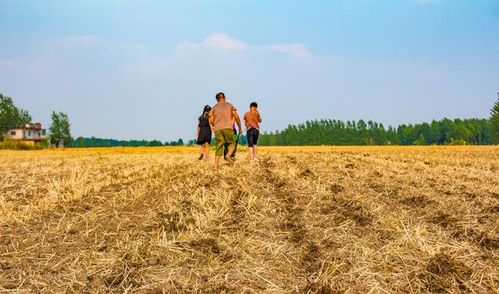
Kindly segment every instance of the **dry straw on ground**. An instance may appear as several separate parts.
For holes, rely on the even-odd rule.
[[[53,292],[202,293],[244,292],[307,293],[497,293],[499,285],[499,218],[499,147],[345,148],[320,147],[316,148],[269,148],[263,151],[261,162],[251,164],[241,158],[234,166],[226,166],[214,173],[212,166],[198,163],[194,149],[170,148],[132,148],[49,151],[1,151],[0,157],[0,291],[47,293]]]

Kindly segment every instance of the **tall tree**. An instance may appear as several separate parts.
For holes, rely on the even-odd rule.
[[[66,145],[70,144],[72,139],[70,129],[70,124],[69,120],[68,115],[62,112],[57,112],[53,111],[51,115],[52,123],[49,128],[50,136],[52,142],[57,142],[62,139]]]
[[[5,96],[0,93],[0,137],[4,133],[8,131],[10,128],[26,124],[31,122],[31,118],[30,114],[26,110],[16,107],[13,102],[12,98]]]
[[[498,99],[495,103],[491,110],[490,125],[490,138],[492,143],[495,144],[499,144],[499,92],[498,94]]]

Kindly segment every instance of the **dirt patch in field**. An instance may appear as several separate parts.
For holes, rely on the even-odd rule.
[[[369,210],[364,207],[357,201],[353,200],[349,200],[342,198],[333,198],[332,203],[328,210],[322,212],[328,212],[336,215],[337,223],[341,223],[346,220],[351,220],[355,222],[359,226],[364,227],[370,225],[373,221],[375,217]]]
[[[482,212],[486,213],[495,214],[499,214],[499,205],[496,205],[491,207],[487,207],[483,209],[482,208]]]
[[[299,176],[304,177],[311,177],[315,176],[314,172],[311,169],[307,168],[305,169],[304,170],[300,172]]]
[[[226,222],[228,229],[237,230],[242,230],[241,225],[243,224],[246,217],[245,202],[249,195],[247,191],[243,191],[241,188],[235,189],[235,191],[230,201],[230,214]]]
[[[495,250],[499,249],[499,238],[495,237],[491,237],[488,233],[472,228],[467,229],[457,229],[452,233],[452,237],[462,241],[468,241],[489,250]]]
[[[336,290],[335,290],[330,286],[317,282],[311,282],[304,288],[303,288],[301,292],[304,293],[324,294],[337,294],[344,293],[344,291]]]
[[[343,185],[337,184],[333,184],[330,186],[330,190],[335,194],[337,194],[343,192],[345,189]]]
[[[424,196],[410,196],[400,200],[400,204],[401,203],[407,206],[417,208],[424,208],[433,203],[433,201]]]
[[[430,218],[430,222],[438,225],[444,228],[448,228],[456,225],[457,219],[450,215],[441,211],[438,211],[435,215]]]
[[[205,254],[214,254],[219,255],[222,251],[222,249],[214,238],[207,238],[203,239],[190,241],[190,247]]]
[[[156,215],[155,223],[156,221],[156,227],[163,230],[167,232],[178,232],[186,229],[186,225],[180,223],[180,216],[178,212],[167,213],[159,212]]]
[[[420,275],[420,277],[426,284],[427,290],[433,293],[443,293],[448,292],[455,285],[457,285],[459,290],[464,291],[468,290],[465,284],[468,282],[472,274],[472,270],[462,262],[456,260],[444,253],[439,253],[431,258],[428,262],[426,268],[426,273]]]
[[[303,251],[304,253],[302,257],[302,265],[306,272],[315,272],[319,270],[321,265],[321,260],[322,256],[320,247],[316,244],[312,242],[308,242],[304,247]]]
[[[288,232],[287,239],[294,243],[299,243],[303,241],[306,237],[307,232],[301,219],[301,213],[297,210],[292,211],[294,212],[290,212],[290,214],[284,222],[283,222],[281,227],[283,231]]]

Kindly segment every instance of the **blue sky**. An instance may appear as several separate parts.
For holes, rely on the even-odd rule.
[[[71,119],[73,135],[125,139],[137,138],[168,140],[194,137],[197,117],[205,104],[213,104],[215,92],[224,91],[242,115],[251,101],[258,101],[264,121],[262,128],[269,131],[314,118],[371,119],[390,125],[427,121],[444,118],[487,117],[499,90],[499,0],[438,0],[248,1],[148,1],[144,0],[100,1],[48,1],[0,0],[0,92],[14,98],[16,104],[29,110],[35,120],[48,125],[51,110],[67,112]]]

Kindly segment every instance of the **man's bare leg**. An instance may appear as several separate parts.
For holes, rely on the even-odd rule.
[[[259,146],[255,145],[254,145],[252,149],[253,149],[253,160],[257,159],[257,147]]]
[[[235,149],[235,148],[234,146],[230,146],[227,153],[226,158],[227,159],[229,159],[232,155]]]
[[[218,168],[220,164],[220,162],[221,156],[216,155],[215,158],[215,168]]]
[[[254,150],[253,152],[253,147],[248,147],[249,155],[249,159],[252,160],[253,160],[254,156],[253,154]]]

